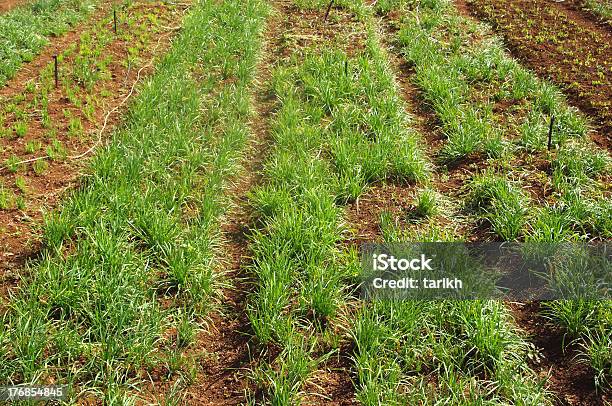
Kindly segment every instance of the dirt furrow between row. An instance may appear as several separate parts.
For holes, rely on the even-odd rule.
[[[0,13],[3,13],[9,11],[14,8],[23,4],[27,4],[28,0],[4,0],[4,1],[0,3]]]
[[[555,2],[556,4],[576,16],[577,19],[581,21],[582,24],[589,26],[594,25],[603,30],[611,30],[612,26],[609,20],[608,21],[604,18],[591,10],[587,5],[588,1],[582,0],[565,0],[561,2]]]
[[[202,374],[187,391],[185,401],[189,404],[214,405],[237,405],[246,403],[250,387],[246,377],[249,367],[253,364],[251,342],[252,335],[246,311],[247,297],[254,287],[254,282],[248,268],[251,263],[249,248],[249,234],[256,225],[248,203],[247,194],[260,179],[261,170],[270,141],[269,136],[269,119],[273,110],[274,102],[269,93],[270,66],[273,64],[274,52],[272,44],[269,39],[278,37],[280,33],[275,14],[268,19],[266,28],[262,37],[265,41],[257,68],[257,76],[252,98],[254,111],[250,123],[250,136],[242,159],[240,174],[232,181],[232,185],[227,192],[231,202],[231,207],[224,217],[221,227],[222,243],[220,251],[226,260],[224,276],[231,285],[223,290],[224,311],[212,317],[209,330],[202,333],[195,347],[211,356],[201,362]]]

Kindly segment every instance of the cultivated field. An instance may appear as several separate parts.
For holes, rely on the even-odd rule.
[[[51,404],[271,405],[612,405],[612,300],[363,300],[361,243],[443,242],[608,243],[612,240],[612,28],[609,0],[331,0],[24,0],[0,6],[0,385],[65,385],[66,397]]]

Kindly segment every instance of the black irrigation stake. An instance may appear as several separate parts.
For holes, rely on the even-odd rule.
[[[552,138],[553,126],[555,119],[555,115],[551,116],[549,128],[548,137],[548,146],[547,144],[548,151],[550,151],[552,147]]]
[[[58,88],[59,86],[59,81],[58,62],[58,56],[56,55],[53,56],[54,62],[54,71],[55,87]]]
[[[325,14],[324,21],[327,21],[331,8],[333,4],[334,0],[331,0],[328,6]]]
[[[348,76],[348,60],[345,60],[344,64],[344,68],[345,76]]]
[[[117,15],[116,10],[113,10],[113,14],[114,28],[114,33],[117,34]]]

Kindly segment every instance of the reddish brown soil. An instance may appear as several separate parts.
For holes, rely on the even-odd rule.
[[[334,355],[317,371],[313,375],[305,385],[303,391],[306,395],[301,399],[303,405],[351,406],[359,404],[354,395],[354,378],[347,372],[353,370],[352,362],[348,355],[353,353],[353,348],[341,348],[339,354]]]
[[[19,6],[28,2],[30,0],[2,0],[2,2],[0,2],[0,13],[3,13],[8,11],[15,7]]]
[[[246,311],[247,296],[254,284],[245,268],[249,264],[247,235],[249,228],[242,222],[248,219],[248,214],[244,212],[246,203],[243,193],[250,189],[253,180],[245,177],[239,180],[234,189],[236,203],[240,206],[229,214],[230,220],[221,227],[226,240],[224,249],[232,257],[227,277],[232,281],[233,287],[224,291],[224,303],[227,309],[224,315],[215,314],[210,322],[211,329],[201,335],[195,346],[199,352],[209,355],[200,360],[201,373],[187,392],[185,398],[186,404],[214,405],[237,405],[246,403],[246,393],[252,389],[250,382],[245,377],[249,367],[253,366],[254,362],[252,355],[255,350],[250,342],[252,336]]]
[[[42,174],[36,174],[31,164],[26,164],[24,169],[15,174],[6,169],[0,170],[0,182],[15,194],[25,197],[26,207],[23,211],[15,208],[0,211],[0,278],[12,279],[11,272],[21,268],[25,261],[40,250],[40,225],[42,218],[42,211],[52,209],[66,190],[74,188],[85,161],[68,159],[63,161],[47,160],[48,167]],[[129,45],[122,39],[117,39],[107,46],[105,53],[113,58],[108,68],[113,80],[99,82],[91,93],[97,95],[104,90],[108,95],[95,109],[92,120],[87,119],[82,110],[73,105],[66,97],[61,86],[49,95],[49,115],[57,130],[56,138],[61,141],[69,156],[74,156],[88,150],[96,142],[105,114],[121,103],[136,80],[139,66],[131,66],[129,70],[123,63]],[[53,56],[62,52],[69,44],[78,43],[80,34],[95,23],[95,18],[78,29],[53,40],[49,47],[31,63],[25,66],[0,92],[0,98],[8,100],[16,95],[25,94],[27,104],[34,96],[25,91],[26,81],[39,76],[39,72],[51,61]],[[6,160],[15,153],[20,159],[28,159],[44,154],[49,141],[48,130],[44,128],[38,114],[32,112],[27,134],[23,137],[0,138],[0,167],[5,166]],[[169,30],[152,39],[153,43],[140,54],[141,66],[163,51],[169,43],[170,35],[175,31]],[[84,137],[68,136],[69,120],[63,111],[67,111],[82,120]],[[163,24],[167,24],[175,18],[166,6],[146,5],[144,11],[158,15]],[[33,154],[24,154],[24,147],[28,141],[41,141],[43,149]],[[28,187],[25,195],[15,187],[16,176],[24,178]],[[118,122],[118,113],[110,116],[107,130]],[[150,67],[141,72],[141,77],[153,71]],[[6,129],[15,124],[9,119],[5,124]]]
[[[534,0],[456,0],[458,8],[487,21],[503,36],[512,53],[542,77],[550,79],[562,87],[572,103],[592,117],[599,131],[593,138],[599,145],[609,150],[612,133],[612,31],[581,10],[576,0],[569,0],[561,2]]]
[[[359,199],[347,206],[345,217],[350,231],[350,239],[345,242],[359,246],[364,243],[375,242],[382,242],[382,232],[380,222],[382,213],[389,213],[395,221],[401,224],[408,214],[408,210],[413,202],[415,191],[414,187],[403,185],[381,184],[370,187]]]
[[[612,28],[612,20],[606,18],[596,13],[589,9],[586,5],[587,2],[584,0],[564,0],[563,6],[583,15],[585,19],[590,20],[598,24],[604,28]],[[607,1],[608,7],[612,7],[612,3],[608,0],[599,0],[601,2],[605,3]]]
[[[286,31],[277,41],[278,56],[283,59],[302,54],[306,49],[319,48],[325,48],[333,43],[334,48],[341,50],[352,56],[357,52],[365,47],[366,34],[363,27],[359,27],[359,22],[355,16],[332,5],[327,21],[323,21],[325,11],[304,9],[300,9],[292,3],[281,0],[276,2],[285,17],[284,26]]]
[[[580,356],[575,345],[568,344],[569,338],[564,342],[564,334],[561,329],[552,325],[541,314],[541,306],[539,302],[530,302],[523,304],[510,304],[509,306],[519,327],[527,334],[532,343],[536,346],[542,357],[539,361],[532,360],[530,366],[546,383],[547,388],[556,396],[559,405],[568,406],[588,406],[609,405],[612,399],[609,395],[597,393],[594,383],[594,372],[587,363],[578,362],[576,358]]]

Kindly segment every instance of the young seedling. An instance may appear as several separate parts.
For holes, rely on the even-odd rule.
[[[0,210],[5,210],[9,209],[13,206],[14,202],[14,194],[7,188],[5,188],[0,182]]]
[[[435,215],[437,211],[437,201],[435,191],[428,189],[424,189],[418,196],[416,200],[416,215],[422,218],[427,217],[431,217]]]
[[[47,170],[48,166],[48,164],[46,160],[42,159],[34,162],[32,166],[34,171],[37,175],[41,175],[42,174]]]
[[[28,124],[22,121],[15,125],[15,132],[17,136],[21,138],[25,136],[26,135],[28,130]]]
[[[20,159],[15,155],[10,156],[6,161],[6,166],[10,172],[14,173],[18,172],[21,167],[20,163],[19,165]]]
[[[24,177],[20,176],[17,176],[15,180],[15,185],[23,194],[27,193],[27,183]]]

